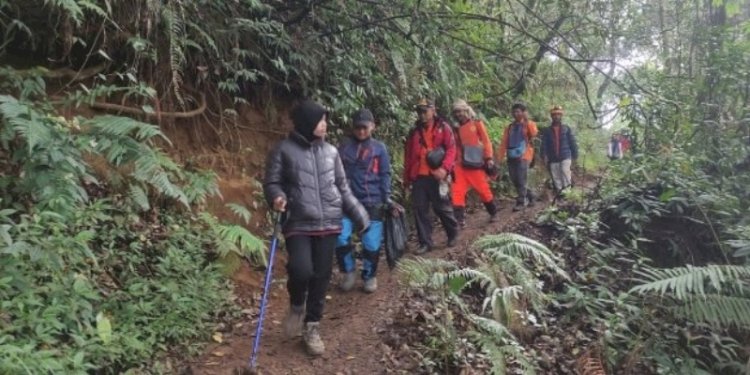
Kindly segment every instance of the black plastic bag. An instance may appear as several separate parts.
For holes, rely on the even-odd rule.
[[[406,221],[406,213],[404,208],[394,203],[394,208],[385,214],[385,220],[384,237],[386,257],[389,268],[393,269],[406,250],[408,238],[408,227]]]

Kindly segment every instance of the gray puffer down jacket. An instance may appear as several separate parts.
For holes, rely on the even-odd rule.
[[[281,141],[271,153],[268,159],[264,184],[264,193],[269,205],[273,206],[273,200],[280,196],[287,200],[286,219],[283,225],[283,233],[309,233],[334,232],[341,229],[344,212],[362,229],[369,227],[369,218],[365,209],[354,196],[350,190],[341,159],[336,148],[332,145],[322,140],[309,141],[294,130],[285,140]]]

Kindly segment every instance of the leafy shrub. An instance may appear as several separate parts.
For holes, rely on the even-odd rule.
[[[35,103],[9,96],[0,96],[0,151],[1,159],[0,231],[0,373],[118,373],[150,364],[165,352],[180,349],[181,353],[193,353],[198,343],[207,337],[216,319],[232,311],[230,302],[231,289],[216,260],[231,254],[263,260],[263,243],[243,228],[221,224],[209,214],[197,212],[196,205],[218,191],[211,174],[184,170],[152,145],[153,137],[164,137],[157,127],[127,118],[110,116],[67,119],[54,116],[44,100]]]

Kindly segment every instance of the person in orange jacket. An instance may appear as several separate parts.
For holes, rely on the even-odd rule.
[[[511,180],[517,191],[516,205],[514,206],[513,211],[518,211],[525,207],[533,204],[533,197],[532,193],[527,186],[527,181],[529,165],[533,159],[534,155],[534,151],[532,143],[533,138],[537,136],[538,130],[536,123],[528,119],[527,107],[521,103],[517,103],[512,106],[512,114],[514,121],[505,129],[497,158],[501,162],[507,157],[508,170]]]
[[[455,216],[460,226],[465,227],[465,217],[466,195],[471,188],[476,189],[490,217],[491,222],[495,221],[497,213],[497,208],[487,177],[486,168],[494,167],[493,154],[493,148],[485,127],[482,121],[477,119],[473,110],[465,100],[457,100],[453,105],[453,115],[459,125],[455,132],[457,137],[457,159],[454,171],[455,179],[452,189],[452,200]]]

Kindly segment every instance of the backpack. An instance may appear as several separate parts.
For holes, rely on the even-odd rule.
[[[460,136],[460,131],[461,126],[454,131],[458,139],[462,152],[462,166],[468,169],[479,169],[485,166],[484,156],[484,148],[482,144],[476,145],[463,145]],[[481,126],[481,123],[477,122],[472,124],[475,126]]]
[[[608,156],[612,159],[618,159],[622,158],[622,154],[621,143],[619,140],[614,140],[610,141],[608,152]]]
[[[527,146],[526,128],[525,124],[512,123],[509,132],[509,138],[507,152],[507,157],[510,159],[516,159],[520,158],[525,154]]]

